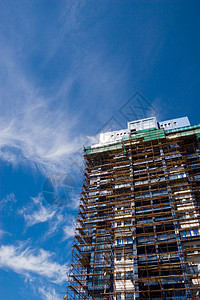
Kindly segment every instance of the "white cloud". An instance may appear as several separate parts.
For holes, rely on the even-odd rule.
[[[17,211],[21,215],[22,215],[25,220],[27,228],[40,223],[48,222],[48,230],[42,234],[42,240],[48,238],[62,230],[63,232],[63,237],[62,241],[74,236],[74,230],[75,218],[70,214],[64,212],[65,207],[60,207],[62,208],[47,204],[45,205],[44,199],[40,193],[36,198],[31,198],[32,202],[28,205]]]
[[[89,132],[92,120],[101,124],[111,115],[116,108],[117,98],[121,107],[119,89],[127,92],[127,79],[130,69],[126,57],[115,52],[111,55],[109,44],[103,43],[92,37],[99,36],[99,30],[104,23],[103,19],[97,25],[93,20],[94,14],[93,7],[86,1],[64,1],[58,14],[59,28],[51,35],[47,27],[42,28],[43,35],[33,34],[37,27],[37,15],[32,15],[28,19],[22,8],[18,13],[22,27],[17,35],[7,29],[9,33],[8,36],[16,43],[10,43],[10,48],[3,39],[1,45],[0,66],[3,73],[1,87],[0,109],[2,116],[0,123],[0,158],[14,164],[29,162],[33,167],[37,166],[45,174],[50,174],[68,170],[71,165],[68,157],[83,145],[87,143],[87,138],[81,136],[81,130],[84,125]],[[152,66],[156,60],[163,43],[163,26],[151,26],[152,19],[148,19],[149,26],[141,26],[139,32],[132,31],[137,37],[135,45],[136,54],[132,58],[135,63],[135,72],[132,79],[134,87],[139,80],[139,76],[141,80],[152,72]],[[63,70],[61,78],[55,74],[55,85],[49,79],[49,86],[43,86],[43,80],[47,82],[48,77],[46,73],[51,65],[55,63],[54,59],[63,56],[69,63],[63,68],[57,63],[57,71]],[[42,68],[32,66],[23,62],[31,61],[36,57],[40,57]],[[79,101],[71,95],[74,85],[78,82],[81,93],[77,97]],[[45,46],[41,51],[41,40],[37,37],[41,35]],[[149,33],[144,40],[144,33],[148,29]],[[89,21],[95,26],[86,27]],[[87,122],[83,122],[83,117],[87,118]],[[10,15],[10,22],[15,22]],[[76,137],[71,133],[75,131]],[[11,29],[15,23],[11,23]],[[138,75],[138,69],[142,74]],[[138,49],[142,49],[138,54]]]
[[[63,240],[65,240],[74,236],[75,230],[75,221],[74,217],[70,217],[72,218],[68,220],[67,225],[66,224],[63,228],[63,236],[64,234]]]
[[[51,288],[39,287],[39,293],[43,296],[41,297],[45,300],[60,300],[61,298],[56,292],[54,288]]]
[[[31,107],[32,105],[26,109],[22,110],[21,114],[17,115],[11,120],[7,120],[6,123],[1,122],[0,127],[0,157],[5,160],[13,164],[24,163],[28,162],[32,164],[33,167],[37,165],[43,173],[47,174],[57,172],[63,170],[63,164],[69,164],[68,157],[78,146],[78,140],[70,140],[67,135],[71,125],[66,128],[66,124],[61,124],[62,117],[61,117],[59,112],[52,113],[45,111],[45,105],[41,103],[40,107]],[[71,119],[70,123],[72,123]]]
[[[0,98],[0,108],[2,115],[0,121],[0,158],[15,165],[23,163],[31,163],[32,167],[37,166],[43,173],[48,174],[63,171],[64,167],[69,164],[69,155],[73,153],[81,144],[81,138],[77,139],[71,137],[72,128],[76,125],[76,121],[71,115],[69,118],[69,112],[63,109],[61,101],[59,106],[56,97],[52,98],[49,95],[41,96],[39,89],[26,75],[26,73],[20,66],[16,59],[9,49],[5,48],[0,58],[0,63],[1,67],[4,71],[4,75],[1,84],[3,88]]]
[[[75,228],[75,218],[71,215],[67,213],[62,213],[62,209],[61,211],[58,211],[55,216],[49,223],[49,228],[45,234],[43,236],[44,239],[51,237],[53,235],[57,234],[58,232],[62,230],[63,232],[63,237],[62,241],[64,241],[74,236]]]
[[[93,104],[93,96],[100,97],[106,99],[116,99],[116,94],[112,95],[114,86],[119,82],[123,67],[120,67],[120,73],[115,69],[116,61],[111,65],[109,59],[105,60],[106,53],[104,48],[97,50],[96,46],[92,39],[88,41],[91,46],[85,48],[85,44],[77,46],[77,29],[81,37],[85,35],[81,25],[85,19],[83,13],[88,1],[73,1],[73,3],[66,2],[61,11],[60,19],[61,25],[59,31],[53,39],[46,40],[46,44],[45,51],[42,57],[43,69],[50,65],[49,60],[59,56],[60,47],[63,47],[67,35],[71,36],[69,47],[69,51],[65,54],[70,63],[66,68],[69,72],[63,73],[62,80],[58,80],[55,75],[55,85],[46,88],[40,85],[40,80],[42,81],[45,76],[38,73],[38,81],[31,77],[30,69],[27,70],[24,61],[32,59],[40,50],[40,44],[35,44],[35,49],[36,53],[30,53],[31,49],[24,49],[23,57],[16,55],[17,50],[8,46],[3,41],[1,46],[2,50],[0,57],[0,65],[3,72],[1,87],[0,109],[3,116],[0,121],[0,158],[9,162],[15,165],[25,163],[31,163],[32,167],[38,167],[45,175],[59,172],[69,170],[71,163],[69,156],[74,154],[83,144],[87,144],[87,138],[81,132],[83,123],[81,118],[88,110],[90,114],[93,110],[89,109]],[[73,98],[70,93],[73,85],[78,79],[82,93],[75,111],[73,111]],[[30,26],[23,26],[20,40],[16,40],[16,43],[20,49],[20,44],[26,36],[31,39]],[[22,22],[30,22],[26,17],[22,15]],[[33,30],[36,19],[32,18],[33,26]],[[76,136],[71,133],[76,131]],[[18,39],[14,35],[12,39]],[[92,90],[93,95],[90,94]]]
[[[65,215],[61,213],[57,213],[55,216],[55,218],[53,218],[49,224],[49,228],[45,234],[44,234],[43,238],[45,239],[51,237],[53,235],[57,234],[61,228],[62,228],[64,223],[65,223],[67,219],[67,215],[66,217]]]
[[[42,249],[37,250],[28,248],[25,249],[21,246],[17,247],[13,245],[2,245],[0,249],[0,268],[8,268],[17,273],[23,275],[27,277],[31,277],[34,275],[38,275],[48,279],[52,282],[60,284],[68,279],[66,273],[68,269],[66,265],[62,265],[52,260],[53,253],[51,253]]]
[[[74,236],[74,226],[73,225],[69,226],[65,225],[67,226],[64,226],[63,230],[64,234],[64,240],[68,239],[69,238]]]
[[[9,194],[4,198],[0,200],[0,210],[1,210],[9,206],[10,209],[11,209],[13,203],[16,203],[17,201],[14,194],[12,193]],[[9,202],[9,205],[8,204]]]
[[[48,221],[52,219],[56,213],[56,209],[53,207],[47,206],[43,206],[43,198],[40,193],[37,197],[33,198],[31,198],[33,202],[28,206],[22,208],[22,209],[18,211],[24,218],[26,222],[26,225],[29,227],[39,223],[43,223]]]

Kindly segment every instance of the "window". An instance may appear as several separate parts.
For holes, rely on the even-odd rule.
[[[102,253],[97,252],[96,255],[95,260],[97,261],[95,262],[100,262],[101,261]]]
[[[119,239],[117,239],[117,245],[119,245],[123,244],[123,239],[121,238]]]
[[[117,224],[117,226],[121,226],[121,221],[118,221]]]
[[[116,273],[116,279],[119,280],[122,278],[121,273]]]
[[[116,296],[116,300],[121,300],[121,294],[117,294]]]
[[[129,293],[128,295],[127,293],[125,299],[127,300],[131,300],[135,299],[134,296],[134,294],[133,293]]]
[[[121,260],[122,253],[121,252],[117,252],[116,255],[116,260],[119,261]]]
[[[127,237],[125,238],[126,244],[132,243],[133,240],[132,237]]]
[[[125,256],[125,260],[133,260],[133,254],[131,253],[127,253]]]
[[[130,225],[131,224],[131,220],[128,220],[124,222],[125,227],[126,225]]]
[[[130,271],[126,272],[126,279],[130,279],[133,278],[133,271]]]

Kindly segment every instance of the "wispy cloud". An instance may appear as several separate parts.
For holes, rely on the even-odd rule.
[[[40,85],[38,86],[29,79],[24,69],[20,65],[17,58],[13,55],[12,50],[5,47],[0,59],[0,64],[4,75],[1,79],[1,83],[2,89],[0,97],[0,108],[1,112],[0,125],[0,158],[15,165],[28,162],[32,167],[36,167],[46,174],[59,172],[64,170],[64,164],[66,167],[69,163],[69,155],[73,153],[81,144],[81,137],[78,138],[72,137],[71,132],[77,121],[70,113],[68,109],[64,110],[62,100],[59,104],[56,96],[50,96],[47,92],[42,94]]]
[[[42,239],[46,240],[47,239],[59,233],[59,232],[63,232],[63,237],[61,240],[61,241],[65,241],[70,238],[74,236],[75,226],[75,220],[74,216],[68,213],[64,213],[62,209],[57,211],[55,215],[48,223],[48,230],[43,234]]]
[[[59,212],[55,215],[55,219],[54,217],[49,224],[48,230],[44,233],[43,238],[44,240],[50,238],[50,237],[55,235],[58,234],[59,231],[61,231],[64,225],[67,222],[68,216],[69,215]]]
[[[60,231],[64,232],[63,233],[63,237],[62,241],[66,240],[74,236],[74,229],[75,219],[73,215],[68,212],[65,212],[65,207],[58,207],[53,205],[51,206],[45,202],[43,196],[40,194],[37,195],[39,196],[31,198],[31,203],[18,210],[18,213],[23,216],[26,223],[26,227],[30,227],[40,223],[47,223],[48,227],[47,231],[42,234],[42,239],[44,240],[51,237],[51,236],[56,234]]]
[[[43,286],[41,288],[40,286],[38,290],[44,300],[60,300],[61,298],[61,296],[57,294],[54,288],[47,288]]]
[[[13,164],[25,163],[29,162],[33,167],[37,166],[45,174],[57,172],[63,170],[63,162],[65,165],[69,164],[68,157],[77,148],[79,144],[77,140],[71,140],[68,134],[73,125],[72,119],[67,125],[66,122],[62,122],[63,118],[62,112],[58,111],[51,112],[47,107],[48,105],[41,99],[38,104],[33,104],[29,103],[29,105],[22,107],[14,114],[13,118],[9,118],[5,120],[1,119],[0,126],[0,157],[5,160]]]
[[[92,107],[95,93],[97,98],[115,100],[117,95],[114,88],[123,76],[123,67],[120,62],[116,70],[119,60],[110,63],[110,59],[106,57],[106,50],[103,45],[98,48],[92,38],[84,42],[85,31],[81,28],[86,19],[84,11],[87,1],[75,1],[71,2],[65,1],[59,19],[60,25],[58,34],[45,41],[46,45],[44,53],[40,53],[41,44],[35,44],[35,51],[42,55],[40,72],[41,78],[36,79],[30,76],[30,69],[23,64],[27,57],[31,58],[36,54],[31,52],[31,46],[28,50],[24,47],[23,52],[19,55],[16,49],[8,46],[3,39],[2,44],[2,51],[0,59],[0,66],[3,71],[2,82],[2,89],[0,99],[0,109],[2,113],[0,124],[0,158],[13,164],[30,163],[32,167],[38,167],[45,175],[68,170],[71,165],[70,156],[85,143],[87,143],[87,137],[82,132],[83,116],[93,111],[87,107]],[[40,81],[49,71],[49,65],[61,55],[65,55],[69,63],[62,74],[62,80],[55,79],[56,83],[43,88]],[[25,37],[31,37],[30,26],[24,25],[21,29],[21,35],[19,40],[13,36],[17,45],[24,43]],[[72,95],[74,84],[78,84],[81,92],[76,96]],[[65,47],[66,38],[69,38],[69,44],[64,54],[62,52]],[[25,16],[20,15],[25,24],[30,22]],[[32,18],[31,29],[35,28],[36,19]],[[60,62],[57,62],[57,71],[61,66]],[[75,108],[73,102],[78,100],[79,99]],[[100,109],[101,102],[97,105]],[[120,64],[120,73],[118,71]]]
[[[53,253],[41,249],[35,250],[37,249],[26,248],[24,249],[23,245],[19,246],[9,245],[2,245],[0,248],[0,267],[3,268],[9,269],[13,271],[26,277],[31,277],[37,275],[47,278],[52,282],[60,284],[66,280],[67,265],[62,265],[52,260]]]
[[[69,171],[71,164],[70,158],[83,144],[87,144],[88,140],[85,133],[94,134],[99,129],[94,126],[100,126],[111,117],[114,109],[120,109],[122,96],[127,95],[127,79],[130,74],[130,66],[134,61],[134,71],[131,76],[132,86],[136,86],[141,81],[149,76],[163,46],[163,19],[153,26],[152,19],[148,17],[145,22],[137,26],[143,9],[138,7],[139,11],[138,17],[133,20],[134,28],[132,35],[134,42],[134,47],[131,52],[124,52],[126,48],[116,47],[101,32],[110,25],[103,18],[95,19],[96,7],[91,1],[75,1],[62,1],[55,16],[57,22],[50,22],[56,27],[51,27],[52,31],[46,26],[38,32],[38,15],[33,13],[32,6],[28,5],[30,16],[24,13],[23,9],[15,12],[19,18],[20,29],[17,35],[9,28],[14,28],[13,23],[7,29],[9,33],[1,44],[0,66],[3,74],[0,101],[0,109],[2,113],[0,124],[0,158],[15,164],[29,162],[33,167],[37,167],[45,174],[49,174]],[[98,5],[98,16],[107,14],[107,6]],[[33,63],[35,56],[40,62],[37,66]],[[7,36],[11,36],[13,43],[7,43]],[[10,23],[15,21],[9,13]],[[55,73],[50,79],[49,73],[54,74]]]
[[[12,204],[17,202],[16,198],[15,197],[14,193],[11,193],[7,195],[7,196],[0,200],[0,210],[4,210],[3,209],[8,207],[8,203],[9,203],[9,207],[10,209],[12,208]]]
[[[63,240],[65,240],[70,238],[74,236],[75,230],[75,218],[73,217],[72,216],[70,220],[69,218],[67,223],[63,228],[63,236],[64,234]]]
[[[44,200],[41,194],[34,198],[31,198],[32,200],[31,204],[24,207],[17,212],[23,216],[26,222],[26,225],[29,227],[39,223],[43,223],[48,221],[52,219],[56,212],[56,210],[54,207],[48,206],[43,206],[43,200]]]

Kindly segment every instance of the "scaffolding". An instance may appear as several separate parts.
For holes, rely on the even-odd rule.
[[[199,145],[200,133],[200,126],[192,126],[184,128],[166,131],[162,129],[146,130],[133,134],[119,142],[103,147],[85,148],[85,169],[74,241],[67,293],[68,299],[112,299],[116,300],[135,299],[139,300],[146,299],[167,300],[200,299],[200,219],[199,215],[200,187],[200,149]]]

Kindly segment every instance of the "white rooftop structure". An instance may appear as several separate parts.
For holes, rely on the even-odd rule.
[[[152,118],[147,118],[134,121],[128,122],[128,128],[130,133],[135,132],[141,130],[153,128],[158,128],[158,123],[156,119],[156,117],[150,117]]]
[[[124,137],[129,135],[129,131],[128,129],[125,129],[116,131],[101,133],[100,136],[100,142],[101,144],[110,143],[120,140]]]
[[[183,118],[178,118],[170,120],[168,120],[160,122],[159,123],[160,128],[164,128],[166,130],[179,128],[183,127],[190,126],[190,122],[188,118],[189,117],[181,117]]]
[[[148,129],[156,129],[163,128],[164,130],[177,129],[183,127],[185,127],[190,126],[190,122],[188,118],[189,117],[183,117],[164,121],[160,122],[157,121],[156,117],[149,117],[151,118],[147,118],[134,121],[128,122],[128,128],[126,129],[109,132],[101,133],[100,136],[99,144],[98,145],[111,144],[121,140],[125,137],[129,136],[129,134],[133,134],[137,132],[138,131]],[[93,145],[93,147],[97,146],[97,145]]]

